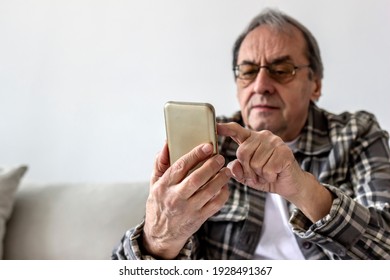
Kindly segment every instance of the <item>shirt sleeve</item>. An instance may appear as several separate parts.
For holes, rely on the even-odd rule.
[[[143,249],[142,242],[142,237],[144,225],[144,220],[140,224],[133,228],[128,230],[124,235],[117,246],[114,249],[111,256],[111,259],[116,260],[153,260],[157,258],[149,254]],[[189,259],[191,254],[192,243],[192,239],[189,239],[178,255],[175,259],[181,260]]]
[[[336,188],[329,186],[327,187],[332,191],[336,197],[333,202],[330,213],[315,223],[313,223],[299,210],[294,211],[290,221],[293,227],[293,231],[300,237],[316,244],[325,250],[331,258],[348,259],[354,258],[351,254],[350,250],[352,250],[358,240],[363,237],[365,230],[369,224],[370,214],[368,209],[360,205]]]
[[[350,151],[349,177],[344,184],[335,186],[323,184],[333,193],[335,198],[332,205],[330,213],[315,223],[306,218],[302,212],[297,210],[292,214],[290,221],[294,232],[299,236],[320,246],[332,259],[390,259],[390,158],[388,144],[388,134],[380,129],[375,120],[363,130],[360,125],[356,126],[361,130]]]

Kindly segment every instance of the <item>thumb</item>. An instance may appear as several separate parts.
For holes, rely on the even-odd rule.
[[[235,179],[240,182],[245,178],[243,178],[244,173],[243,169],[239,161],[237,159],[228,163],[227,167],[231,172],[234,178]]]

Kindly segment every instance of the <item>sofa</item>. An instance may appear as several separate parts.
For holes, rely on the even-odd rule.
[[[102,183],[35,183],[23,181],[23,175],[26,171],[27,167],[20,167],[16,181],[13,186],[15,190],[12,199],[12,204],[7,215],[3,239],[2,259],[15,260],[110,260],[112,250],[120,240],[126,230],[142,221],[145,209],[145,203],[148,193],[148,182]],[[0,188],[2,183],[0,177]]]

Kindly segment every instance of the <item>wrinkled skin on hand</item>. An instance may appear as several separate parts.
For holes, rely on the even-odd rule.
[[[269,131],[265,130],[259,132],[246,129],[235,123],[228,124],[218,124],[218,134],[231,137],[239,146],[237,150],[237,159],[228,165],[232,172],[235,179],[240,182],[256,189],[268,192],[277,193],[287,198],[299,192],[299,179],[295,178],[303,172],[296,161],[292,152],[289,147],[285,144],[281,138],[273,134]]]
[[[238,181],[251,187],[262,191],[276,193],[288,200],[295,205],[310,219],[314,222],[323,217],[329,213],[333,198],[331,193],[315,179],[313,175],[301,169],[289,147],[284,142],[281,138],[266,130],[259,131],[255,131],[244,128],[236,123],[226,123],[224,124],[218,124],[218,134],[224,136],[231,137],[239,146],[236,153],[237,159],[228,164],[234,178]]]
[[[203,144],[197,147],[170,166],[168,148],[166,144],[155,160],[154,169],[150,183],[150,192],[147,201],[143,241],[145,249],[156,258],[171,259],[175,258],[188,240],[208,218],[217,212],[227,200],[229,195],[227,184],[231,176],[230,170],[224,166],[225,160],[221,155],[212,155],[212,144]],[[187,175],[191,169],[204,160],[206,160],[201,167]]]

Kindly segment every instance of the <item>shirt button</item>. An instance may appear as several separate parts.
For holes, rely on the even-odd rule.
[[[306,249],[310,249],[312,245],[312,243],[307,241],[306,241],[302,243],[303,248]]]

